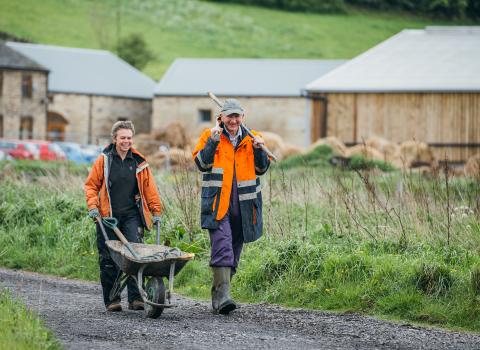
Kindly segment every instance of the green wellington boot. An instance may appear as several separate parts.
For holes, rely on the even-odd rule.
[[[228,314],[237,308],[236,303],[231,299],[230,294],[230,279],[231,267],[212,267],[213,273],[212,300],[212,305],[214,313],[224,314]]]

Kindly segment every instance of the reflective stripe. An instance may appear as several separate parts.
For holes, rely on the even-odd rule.
[[[201,157],[201,153],[200,152],[197,154],[197,158],[201,166],[206,169],[212,167],[212,164],[205,164],[203,161]]]
[[[236,186],[241,187],[252,186],[257,184],[257,180],[256,179],[254,180],[249,180],[238,182],[238,185]]]
[[[201,184],[202,187],[222,187],[222,181],[219,181],[211,180],[209,181],[202,181]]]
[[[210,172],[218,174],[222,174],[224,173],[224,169],[222,168],[212,168],[212,171]]]
[[[257,193],[255,192],[256,193],[251,193],[239,195],[239,201],[241,201],[255,199],[257,198]]]
[[[150,165],[147,163],[146,163],[140,167],[136,169],[136,174],[137,174],[143,170]]]
[[[255,192],[250,193],[242,194],[239,195],[239,201],[241,201],[255,199],[257,198],[257,194],[261,192],[261,187],[260,185],[255,188]]]

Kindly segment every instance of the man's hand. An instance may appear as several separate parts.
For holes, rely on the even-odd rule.
[[[88,216],[91,218],[95,220],[95,218],[100,217],[100,214],[97,208],[93,208],[88,211]]]
[[[257,148],[261,148],[261,145],[264,145],[265,143],[264,139],[260,136],[255,136],[253,139],[253,147],[259,149]]]
[[[220,136],[223,131],[223,128],[220,127],[220,120],[221,122],[220,115],[217,117],[216,126],[210,130],[211,132],[210,138],[214,141],[217,142],[220,140]]]
[[[155,226],[158,222],[159,225],[161,221],[161,217],[159,216],[154,215],[152,218],[152,221]]]

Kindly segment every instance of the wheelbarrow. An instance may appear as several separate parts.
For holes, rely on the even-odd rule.
[[[170,308],[175,306],[170,299],[172,299],[174,276],[178,274],[188,261],[194,258],[194,254],[182,252],[177,248],[160,245],[160,222],[156,224],[157,233],[156,238],[156,244],[150,244],[134,243],[128,242],[117,226],[118,221],[114,218],[96,218],[100,227],[112,259],[120,269],[120,273],[115,282],[110,294],[110,300],[114,300],[118,298],[123,290],[126,286],[128,278],[133,278],[137,285],[141,296],[143,300],[146,316],[150,318],[158,318],[162,313],[165,308]],[[105,230],[104,225],[112,229],[120,240],[109,240]],[[163,279],[168,278],[168,289],[166,289]]]

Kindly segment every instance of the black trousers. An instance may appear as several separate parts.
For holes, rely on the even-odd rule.
[[[120,297],[114,300],[110,300],[110,293],[116,280],[120,276],[121,271],[112,259],[101,230],[98,223],[96,224],[97,240],[97,244],[99,256],[100,278],[103,291],[103,299],[106,306],[114,301],[120,301]],[[144,228],[139,214],[132,214],[124,216],[115,216],[118,221],[118,226],[117,226],[129,242],[138,243],[142,243]],[[128,301],[132,302],[135,300],[142,300],[137,286],[133,278],[129,278],[127,282],[128,296]],[[103,225],[109,239],[114,240],[119,240],[113,231],[104,225]]]

